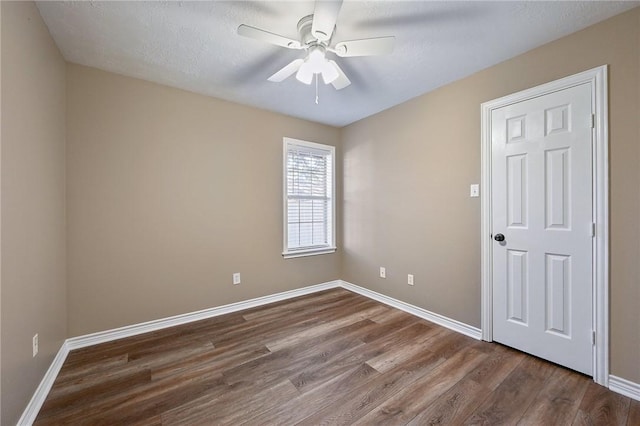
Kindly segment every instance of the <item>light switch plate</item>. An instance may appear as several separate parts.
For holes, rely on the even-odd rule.
[[[471,184],[470,187],[470,197],[479,197],[479,184]]]

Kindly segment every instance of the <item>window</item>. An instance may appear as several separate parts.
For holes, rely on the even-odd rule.
[[[334,193],[335,173],[334,169],[335,159],[335,147],[288,138],[284,138],[284,247],[283,256],[287,258],[335,252],[335,204]]]

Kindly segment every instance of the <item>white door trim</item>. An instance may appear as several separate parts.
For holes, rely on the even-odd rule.
[[[593,142],[593,215],[596,226],[595,239],[593,247],[593,327],[596,337],[593,349],[593,379],[597,383],[608,387],[609,373],[609,261],[608,256],[609,242],[608,193],[608,111],[607,64],[593,69],[497,99],[481,104],[481,180],[483,189],[481,195],[481,317],[482,340],[493,341],[492,316],[492,257],[491,220],[492,216],[491,205],[491,113],[495,109],[586,83],[591,84],[594,117]]]

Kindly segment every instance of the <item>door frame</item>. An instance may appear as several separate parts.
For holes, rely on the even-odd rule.
[[[608,388],[609,374],[609,260],[608,139],[608,91],[607,64],[580,73],[493,100],[481,104],[481,187],[485,189],[481,193],[481,323],[482,339],[489,342],[493,340],[493,310],[492,301],[493,287],[492,254],[493,246],[491,220],[492,216],[491,181],[492,156],[491,137],[491,116],[493,110],[586,83],[590,84],[591,89],[594,120],[592,151],[593,195],[592,211],[595,224],[595,236],[592,251],[593,264],[592,277],[593,288],[592,325],[595,335],[592,358],[593,362],[593,381]]]

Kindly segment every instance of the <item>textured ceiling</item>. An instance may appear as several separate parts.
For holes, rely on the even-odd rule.
[[[296,25],[300,18],[313,12],[313,1],[117,2],[37,2],[40,13],[66,60],[199,93],[335,126],[343,126],[380,111],[639,5],[639,2],[517,2],[347,1],[342,6],[332,42],[392,35],[396,37],[395,51],[390,55],[381,57],[357,57],[336,59],[353,84],[338,92],[330,85],[319,84],[319,104],[315,104],[315,85],[304,85],[292,77],[281,83],[268,82],[267,77],[305,52],[278,47],[236,35],[236,28],[243,23],[297,39]]]

